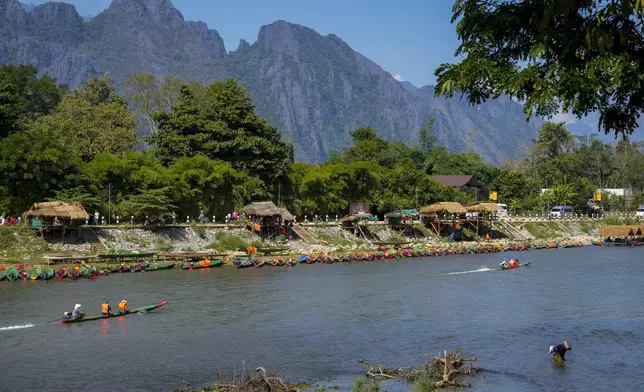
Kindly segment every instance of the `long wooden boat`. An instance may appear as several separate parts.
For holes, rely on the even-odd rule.
[[[169,302],[164,300],[162,302],[152,305],[141,307],[142,308],[133,309],[128,313],[123,314],[119,313],[115,313],[114,315],[108,315],[92,316],[84,317],[80,319],[75,319],[71,320],[61,319],[60,322],[64,324],[76,323],[96,320],[112,318],[121,317],[127,316],[133,314],[149,312],[167,304]]]
[[[519,264],[519,266],[513,267],[501,267],[501,271],[502,270],[516,269],[516,268],[528,266],[532,264],[533,260],[528,260],[530,261],[524,262]]]
[[[186,270],[195,269],[204,269],[216,267],[220,266],[225,262],[222,260],[213,260],[207,265],[202,265],[189,263],[189,264],[182,266],[182,269]]]
[[[149,265],[145,267],[145,271],[155,271],[169,269],[175,267],[175,263],[173,262],[169,262],[165,263],[157,263]]]

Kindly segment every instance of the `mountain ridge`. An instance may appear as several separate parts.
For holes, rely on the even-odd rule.
[[[170,0],[114,0],[107,9],[88,20],[79,16],[74,6],[61,3],[45,3],[26,11],[17,0],[0,0],[0,23],[8,21],[0,40],[0,63],[14,62],[32,64],[74,88],[91,76],[108,72],[120,88],[130,73],[150,72],[160,77],[170,74],[207,83],[232,76],[246,87],[260,114],[283,131],[284,138],[293,141],[298,161],[317,162],[325,160],[330,150],[341,150],[351,142],[348,132],[360,126],[372,126],[386,139],[415,143],[421,124],[431,116],[436,117],[435,130],[438,140],[452,151],[472,151],[480,153],[493,163],[501,163],[534,138],[538,121],[526,122],[520,104],[504,98],[473,107],[462,99],[434,98],[432,86],[417,87],[397,80],[377,64],[351,47],[335,34],[322,35],[308,27],[280,20],[261,27],[253,45],[241,39],[235,50],[227,51],[222,36],[202,22],[187,21]]]

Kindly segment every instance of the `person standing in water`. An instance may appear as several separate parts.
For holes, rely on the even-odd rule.
[[[549,353],[553,354],[555,362],[565,362],[565,356],[566,352],[571,350],[571,348],[567,341],[564,341],[563,343],[552,346],[549,347]]]

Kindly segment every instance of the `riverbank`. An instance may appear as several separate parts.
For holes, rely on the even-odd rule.
[[[323,253],[361,251],[370,249],[373,245],[401,243],[414,247],[441,246],[450,246],[446,239],[438,237],[428,229],[415,224],[413,237],[407,237],[383,224],[369,224],[366,235],[357,236],[337,225],[315,224],[296,228],[301,237],[294,236],[291,240],[269,241],[262,243],[257,235],[242,227],[233,225],[191,225],[150,229],[126,226],[96,227],[85,227],[76,235],[67,237],[64,243],[60,240],[43,240],[32,231],[22,227],[0,227],[0,264],[39,263],[46,262],[40,256],[45,253],[63,253],[81,255],[95,255],[112,250],[120,252],[201,252],[228,253],[243,250],[250,246],[261,248],[273,247],[288,248],[285,254]],[[499,243],[541,241],[590,243],[602,222],[589,220],[578,222],[546,222],[506,223],[514,226],[511,230],[522,233],[520,240],[514,240],[500,231],[501,238],[496,239]],[[471,241],[452,243],[468,246],[484,243],[484,239],[465,229],[466,235]]]
[[[135,252],[112,255],[106,254],[103,258],[115,260],[118,262],[102,264],[86,257],[78,261],[63,259],[64,265],[53,265],[27,264],[0,266],[0,280],[10,281],[27,280],[59,280],[68,279],[77,280],[83,278],[94,279],[116,273],[154,272],[178,267],[188,271],[229,266],[233,266],[239,269],[269,267],[294,267],[300,264],[319,264],[352,263],[384,261],[391,261],[399,259],[423,257],[433,257],[527,251],[539,249],[552,249],[581,247],[589,244],[581,240],[573,241],[539,241],[509,242],[503,241],[452,243],[440,243],[429,245],[414,244],[402,245],[391,244],[379,246],[372,245],[366,249],[325,252],[312,252],[292,253],[287,247],[282,250],[289,253],[270,254],[270,249],[264,249],[265,254],[234,252],[222,254],[220,258],[195,253],[181,254],[160,254],[158,259],[151,253],[144,254]],[[168,261],[168,257],[180,258],[180,262]],[[149,261],[152,256],[154,261]]]

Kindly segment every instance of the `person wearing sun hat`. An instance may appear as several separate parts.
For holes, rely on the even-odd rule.
[[[567,351],[571,350],[571,348],[567,341],[564,341],[563,343],[552,346],[549,347],[549,353],[553,354],[555,361],[560,362],[564,362],[565,360],[565,355]]]

